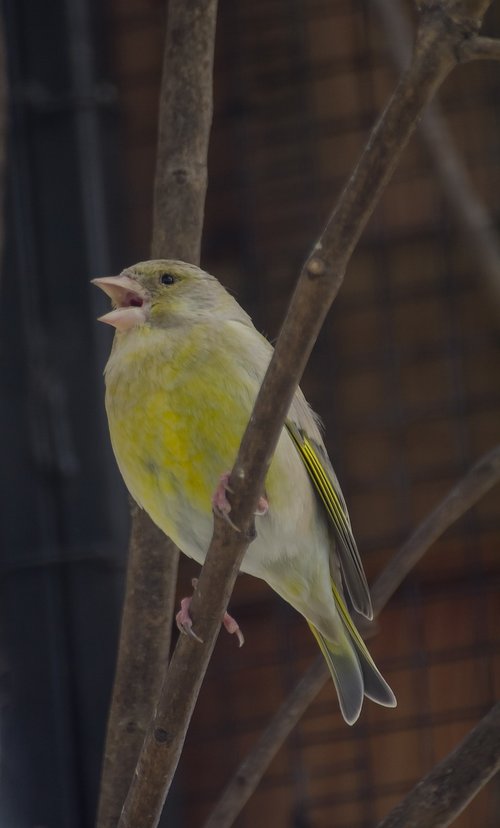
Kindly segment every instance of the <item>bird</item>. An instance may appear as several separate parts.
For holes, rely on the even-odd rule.
[[[113,310],[98,318],[116,329],[105,371],[105,403],[112,446],[121,475],[134,500],[186,555],[203,565],[213,530],[213,509],[230,518],[230,505],[226,493],[228,478],[274,348],[254,326],[248,314],[215,277],[194,265],[169,258],[140,262],[123,270],[118,276],[99,277],[91,281],[110,297]],[[297,388],[268,471],[258,509],[257,534],[244,556],[240,570],[263,580],[306,619],[326,661],[336,689],[342,716],[349,725],[358,719],[365,696],[385,707],[395,707],[395,695],[377,668],[350,615],[349,606],[371,620],[373,613],[369,590],[342,491],[325,448],[320,421]],[[184,602],[180,615],[180,631],[191,632],[188,602]]]

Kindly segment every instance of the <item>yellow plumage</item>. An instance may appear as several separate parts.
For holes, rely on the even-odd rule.
[[[133,497],[185,553],[202,563],[212,534],[212,497],[222,473],[232,469],[242,435],[272,353],[271,345],[255,330],[248,316],[214,278],[193,266],[169,259],[137,264],[116,277],[94,280],[111,296],[116,309],[102,318],[117,328],[111,356],[106,367],[106,404],[112,444],[120,470]],[[267,581],[280,595],[305,616],[318,641],[334,679],[344,717],[350,724],[358,718],[364,694],[387,707],[395,704],[394,696],[375,666],[352,623],[341,595],[341,574],[354,607],[371,618],[371,606],[367,586],[342,493],[326,453],[314,415],[298,389],[266,480],[267,513],[257,519],[257,538],[246,553],[241,569]]]

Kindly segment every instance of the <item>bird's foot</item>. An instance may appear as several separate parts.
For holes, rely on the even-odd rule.
[[[189,612],[189,608],[193,597],[184,597],[181,601],[181,609],[176,615],[176,623],[179,630],[182,634],[187,635],[191,637],[200,643],[204,641],[193,631],[193,623]]]
[[[226,611],[223,617],[222,623],[228,633],[236,635],[238,640],[238,646],[241,648],[243,645],[245,640],[242,632],[236,620]]]
[[[176,617],[176,623],[180,632],[193,638],[200,643],[204,641],[193,631],[193,623],[189,612],[189,608],[193,597],[186,597],[181,600],[181,608]],[[244,636],[237,622],[229,613],[225,612],[222,621],[222,623],[228,633],[237,635],[238,641],[238,646],[242,647],[244,643]],[[197,585],[197,579],[193,579],[192,584],[195,589]]]
[[[231,492],[229,485],[230,472],[226,472],[221,475],[219,482],[212,498],[212,506],[213,510],[230,524],[236,531],[240,531],[238,527],[233,523],[229,516],[231,510],[231,506],[225,492]],[[260,496],[255,513],[256,516],[263,516],[268,512],[269,506],[266,496]]]
[[[255,513],[256,516],[263,516],[268,512],[269,508],[269,504],[267,499],[265,495],[261,495],[259,499]]]
[[[225,492],[231,492],[229,484],[230,472],[226,472],[221,475],[216,489],[212,497],[212,505],[213,511],[221,517],[232,526],[232,528],[239,532],[239,528],[232,521],[229,516],[231,510],[231,506]]]

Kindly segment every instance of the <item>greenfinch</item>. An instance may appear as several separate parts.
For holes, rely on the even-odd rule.
[[[238,447],[274,349],[254,327],[249,316],[214,277],[195,266],[171,259],[137,263],[117,276],[92,280],[112,299],[113,310],[99,319],[116,328],[112,349],[105,369],[106,407],[112,445],[121,474],[133,498],[184,553],[202,565],[213,532],[213,506],[229,512],[222,489],[237,456]],[[317,419],[298,388],[291,406],[267,475],[257,521],[257,536],[244,556],[241,570],[264,580],[307,620],[330,670],[336,688],[343,717],[350,725],[359,718],[364,695],[387,708],[397,705],[394,694],[378,670],[348,612],[343,590],[352,606],[369,619],[373,617],[370,596],[343,495],[325,449]]]

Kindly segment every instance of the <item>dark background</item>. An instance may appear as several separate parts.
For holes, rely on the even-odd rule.
[[[5,828],[85,828],[93,824],[124,577],[128,521],[126,497],[110,451],[103,408],[102,370],[110,345],[110,332],[95,322],[105,303],[88,281],[148,257],[158,95],[165,8],[160,0],[54,0],[49,4],[3,0],[10,101],[5,252],[1,277],[0,416],[3,437],[0,510],[0,821]],[[499,309],[488,293],[476,258],[454,221],[431,160],[419,139],[414,138],[354,257],[343,288],[316,347],[302,387],[326,423],[329,451],[340,476],[369,578],[373,579],[413,528],[481,454],[500,441]],[[260,329],[275,338],[297,273],[395,80],[384,31],[369,0],[221,0],[215,76],[215,106],[203,265],[233,289]],[[370,648],[398,696],[399,708],[387,712],[367,702],[358,726],[350,730],[341,721],[333,688],[329,683],[279,755],[237,825],[256,825],[369,828],[490,708],[500,691],[500,528],[498,487],[439,541],[385,610]],[[182,761],[170,825],[199,826],[235,765],[315,654],[315,644],[303,621],[259,582],[241,577],[232,604],[248,640],[241,652],[228,637],[219,640]],[[459,68],[442,90],[443,108],[473,183],[496,221],[500,211],[500,66],[486,62]],[[464,828],[497,825],[500,799],[498,781],[492,781],[456,824]],[[179,594],[188,594],[194,565],[181,567]],[[487,34],[500,34],[498,3],[487,20]]]

